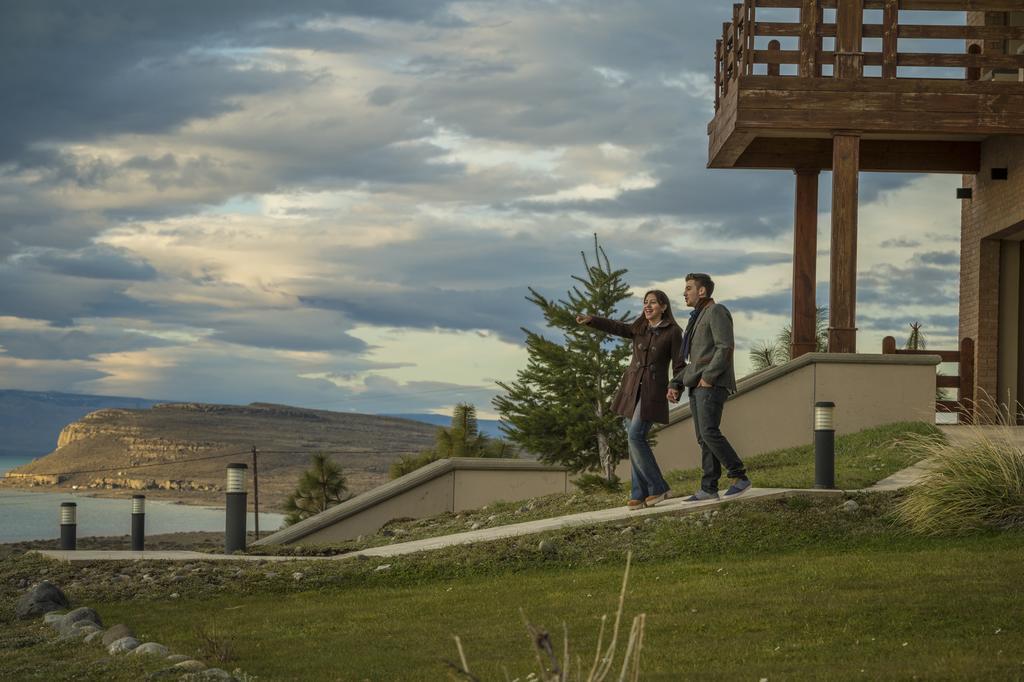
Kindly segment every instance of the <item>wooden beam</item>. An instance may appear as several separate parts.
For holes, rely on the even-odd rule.
[[[900,9],[910,11],[987,11],[995,12],[1024,11],[1024,0],[901,0]],[[798,9],[801,5],[801,0],[757,0],[757,7],[765,8]],[[864,9],[873,10],[883,10],[885,0],[863,0]],[[838,4],[845,0],[819,0],[822,7],[826,9],[836,9]]]
[[[882,52],[883,58],[882,77],[892,79],[897,77],[898,29],[898,17],[899,7],[898,0],[886,0],[885,8],[883,14],[883,29]]]
[[[816,314],[816,284],[818,185],[820,170],[796,170],[796,192],[794,226],[794,247],[792,293],[791,358],[817,351],[816,334],[817,323]]]
[[[807,78],[815,76],[815,58],[817,51],[817,19],[819,10],[817,0],[801,0],[799,43],[799,68],[798,72],[801,77]]]
[[[857,232],[859,185],[859,158],[860,138],[857,134],[841,133],[833,136],[832,233],[830,251],[830,304],[829,353],[856,353],[856,284],[857,262]]]
[[[967,141],[915,140],[886,140],[862,139],[860,149],[860,167],[863,172],[894,172],[975,174],[981,171],[981,142]],[[796,168],[832,170],[832,142],[830,138],[797,138],[759,137],[752,141],[731,167],[751,169],[769,169],[788,170]]]

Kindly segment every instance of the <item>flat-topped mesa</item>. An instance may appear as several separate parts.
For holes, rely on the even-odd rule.
[[[838,130],[855,131],[860,139],[860,170],[876,171],[978,173],[980,165],[980,143],[989,136],[1024,134],[1024,0],[747,0],[734,6],[733,21],[725,23],[715,51],[716,114],[709,126],[709,167],[728,168],[830,169],[832,165],[832,136]],[[926,11],[964,12],[965,22],[959,25],[914,24]],[[961,50],[950,50],[950,41],[963,41]],[[788,9],[791,21],[774,20]]]

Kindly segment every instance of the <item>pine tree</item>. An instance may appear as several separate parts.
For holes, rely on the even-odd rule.
[[[311,468],[303,473],[296,489],[285,501],[284,508],[286,512],[285,525],[291,525],[325,510],[343,501],[347,491],[346,480],[341,468],[324,453],[315,453],[310,457]]]
[[[586,276],[572,276],[576,283],[567,294],[567,300],[550,300],[532,288],[527,299],[541,309],[548,327],[561,333],[561,343],[524,328],[528,358],[526,369],[518,372],[515,382],[498,384],[506,392],[492,401],[504,421],[502,429],[509,439],[536,454],[542,461],[564,465],[574,471],[599,470],[608,481],[613,481],[616,463],[626,455],[626,439],[620,416],[611,411],[611,403],[631,352],[629,342],[579,325],[574,318],[581,314],[628,321],[631,315],[619,313],[619,305],[631,295],[623,279],[626,269],[613,270],[595,235],[593,264],[581,251]]]
[[[404,456],[391,465],[389,472],[391,479],[398,478],[436,460],[455,457],[479,457],[492,458],[515,457],[516,453],[509,447],[508,443],[501,439],[492,439],[479,432],[475,406],[465,403],[459,403],[454,408],[450,429],[437,428],[435,447],[414,456]]]

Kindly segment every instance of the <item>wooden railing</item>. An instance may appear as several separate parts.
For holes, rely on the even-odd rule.
[[[898,78],[900,66],[936,69],[963,68],[965,80],[990,79],[995,74],[1017,81],[1024,81],[1024,54],[1008,47],[1009,41],[1024,41],[1024,26],[994,25],[941,25],[900,23],[899,10],[962,12],[1024,12],[1024,0],[858,0],[865,10],[882,10],[882,23],[864,23],[864,12],[850,12],[845,0],[744,0],[734,5],[732,21],[724,23],[722,38],[716,41],[715,99],[716,111],[738,77],[762,72],[755,67],[765,65],[764,75],[782,75],[780,65],[796,65],[795,75],[806,78],[827,76],[822,67],[832,67],[833,76]],[[964,52],[899,52],[899,39],[964,40]],[[757,9],[797,9],[798,17],[796,22],[757,21]],[[783,49],[779,40],[773,40],[764,49],[757,44],[759,38],[797,38],[798,49]],[[864,51],[862,39],[881,39],[881,51]],[[825,10],[838,9],[834,22],[825,22]],[[825,38],[835,38],[835,50],[822,49]],[[877,76],[865,74],[864,67],[880,67]]]
[[[895,337],[888,336],[883,339],[882,354],[929,355],[939,355],[942,362],[959,363],[958,376],[936,375],[936,389],[945,388],[954,388],[958,390],[957,400],[936,400],[936,412],[957,413],[959,423],[972,423],[974,416],[974,401],[973,397],[974,381],[974,341],[970,338],[962,339],[958,350],[913,350],[897,349]]]

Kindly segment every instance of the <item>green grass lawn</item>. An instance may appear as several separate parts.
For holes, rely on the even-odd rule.
[[[127,622],[143,637],[190,655],[198,647],[197,627],[231,645],[233,660],[207,662],[230,670],[237,667],[264,680],[446,680],[443,659],[458,660],[452,634],[461,636],[473,672],[485,679],[505,680],[502,666],[521,678],[536,665],[518,609],[551,631],[560,650],[562,620],[568,624],[572,651],[586,659],[592,656],[600,615],[614,613],[626,552],[632,550],[635,561],[625,608],[627,623],[636,613],[647,613],[641,679],[951,679],[1024,679],[1024,607],[1019,580],[1024,532],[981,533],[959,538],[923,538],[893,527],[891,512],[897,493],[853,495],[861,507],[853,513],[841,511],[838,499],[793,498],[729,503],[716,515],[666,515],[544,534],[556,551],[542,554],[535,536],[383,560],[303,561],[242,567],[201,564],[203,578],[167,584],[137,579],[142,572],[167,571],[166,564],[67,566],[28,557],[0,561],[0,586],[45,569],[56,583],[67,586],[74,603],[96,606],[106,623]],[[41,679],[139,679],[135,671],[119,672],[96,650],[92,662],[76,663],[79,671],[106,665],[101,676],[70,675],[53,657],[53,643],[16,645],[0,638],[0,658],[7,670],[42,669]],[[107,578],[121,573],[133,576],[121,592],[112,592]],[[5,606],[15,593],[3,587],[0,597]],[[170,589],[181,593],[181,599],[168,599]]]

